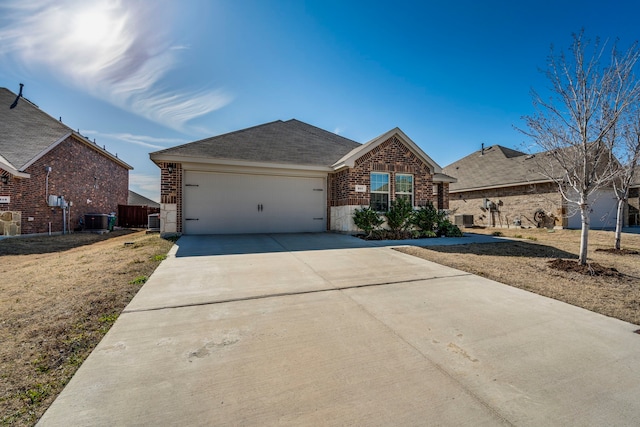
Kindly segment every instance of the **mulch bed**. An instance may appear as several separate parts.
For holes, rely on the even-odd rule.
[[[614,268],[605,267],[597,263],[588,263],[585,265],[580,264],[576,261],[557,258],[550,261],[548,263],[551,268],[567,272],[574,272],[586,275],[595,276],[600,276],[621,277],[624,275]]]
[[[613,254],[622,255],[640,255],[640,252],[636,250],[625,249],[605,248],[607,249],[599,248],[595,251],[598,252],[605,252]]]

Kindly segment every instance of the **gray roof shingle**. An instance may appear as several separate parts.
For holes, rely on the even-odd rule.
[[[91,148],[124,167],[132,170],[132,167],[104,149],[96,145],[60,121],[50,116],[25,98],[21,97],[18,101],[16,107],[11,110],[10,106],[16,99],[16,94],[5,88],[0,88],[0,156],[10,163],[12,167],[19,171],[23,170],[26,165],[37,156],[54,144],[61,141],[66,135],[73,135],[82,140]]]
[[[540,172],[534,156],[498,145],[494,145],[475,152],[443,168],[443,173],[457,178],[457,182],[450,184],[450,191],[457,191],[516,185],[539,181],[549,181]]]
[[[48,115],[26,99],[21,97],[14,109],[9,108],[16,98],[16,94],[5,88],[0,88],[0,154],[20,171],[24,165],[49,146],[73,131],[68,126]]]
[[[146,206],[150,207],[159,208],[160,204],[150,199],[131,190],[129,190],[128,195],[128,200],[127,204],[133,206]]]
[[[321,166],[330,166],[347,153],[360,145],[359,143],[297,120],[293,119],[286,121],[280,120],[249,128],[201,140],[155,152],[150,154],[152,159],[157,155],[181,156],[259,162]]]

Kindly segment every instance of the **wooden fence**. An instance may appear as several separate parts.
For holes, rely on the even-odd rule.
[[[117,222],[120,227],[135,228],[146,228],[148,224],[148,215],[161,212],[159,208],[144,206],[118,205],[118,213]]]

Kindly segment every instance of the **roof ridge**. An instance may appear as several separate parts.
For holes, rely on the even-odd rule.
[[[192,145],[192,144],[201,143],[205,141],[209,141],[233,135],[251,130],[262,127],[279,123],[285,123],[279,119],[274,121],[252,126],[247,128],[239,129],[229,132],[204,138],[198,140],[175,146],[149,153],[152,154],[161,153],[168,150],[172,150]]]
[[[284,121],[284,123],[294,122],[298,124],[305,125],[300,129],[306,132],[318,136],[320,136],[328,134],[332,136],[332,137],[336,137],[342,140],[348,141],[350,143],[356,143],[362,145],[362,144],[358,142],[345,137],[333,132],[328,131],[319,127],[299,120],[294,118]],[[320,131],[318,133],[314,133],[309,130],[309,128]]]

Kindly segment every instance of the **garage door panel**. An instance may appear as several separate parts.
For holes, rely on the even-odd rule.
[[[325,209],[325,179],[258,175],[211,173],[187,171],[185,175],[184,206],[185,234],[277,233],[288,232],[317,232],[326,230]]]

